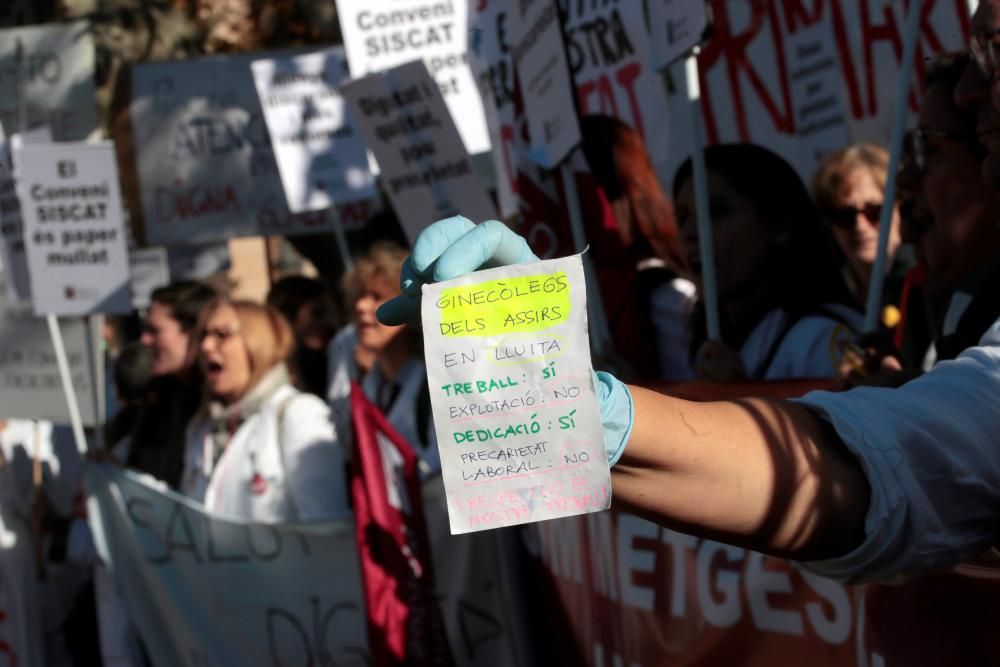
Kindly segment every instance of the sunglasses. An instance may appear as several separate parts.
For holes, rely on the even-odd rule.
[[[200,332],[199,340],[203,342],[206,340],[214,338],[220,346],[228,340],[240,333],[239,327],[232,325],[214,328],[207,328]]]
[[[917,127],[907,132],[904,138],[906,148],[920,173],[924,173],[927,167],[928,143],[928,138],[935,138],[971,144],[976,146],[976,140],[974,136],[963,133]]]
[[[1000,34],[1000,27],[993,30],[972,35],[970,39],[970,52],[972,59],[986,78],[992,80],[996,74],[998,67],[998,48],[993,39]]]
[[[881,217],[882,203],[867,203],[861,208],[855,208],[850,206],[830,208],[824,209],[823,216],[827,223],[832,226],[844,229],[850,229],[854,228],[856,219],[858,215],[863,215],[872,225],[878,225]]]

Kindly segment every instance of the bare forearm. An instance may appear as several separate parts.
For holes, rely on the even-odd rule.
[[[866,480],[859,466],[830,428],[804,408],[785,401],[759,399],[706,403],[684,401],[630,386],[635,403],[635,420],[632,435],[621,459],[613,469],[613,483],[616,500],[658,522],[683,531],[777,555],[803,559],[829,557],[845,553],[861,542],[869,492]]]

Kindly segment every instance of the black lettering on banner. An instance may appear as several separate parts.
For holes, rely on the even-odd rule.
[[[283,545],[281,535],[276,526],[268,525],[248,525],[245,527],[247,544],[250,551],[256,559],[267,562],[275,559],[280,556],[283,550]],[[258,551],[257,544],[253,534],[257,532],[269,532],[273,537],[273,544],[271,553]]]
[[[126,511],[133,525],[140,529],[148,530],[158,537],[159,537],[162,544],[162,537],[158,535],[149,522],[140,515],[140,508],[144,511],[149,509],[153,505],[150,501],[139,498],[129,498],[126,502]],[[171,553],[164,542],[163,554],[158,555],[154,555],[147,553],[144,554],[148,563],[155,565],[163,564],[171,561]]]
[[[488,645],[504,636],[504,628],[501,622],[490,613],[482,609],[465,599],[458,599],[458,622],[463,644],[468,660],[473,661],[477,659],[477,650],[481,649],[486,652]]]
[[[191,526],[186,515],[184,505],[174,504],[166,528],[166,541],[168,553],[172,559],[175,551],[189,551],[198,563],[204,562],[198,549]],[[178,537],[183,537],[186,541],[175,541],[176,526],[180,528],[182,534]]]
[[[206,536],[208,560],[211,563],[227,563],[248,562],[249,558],[247,554],[233,553],[229,554],[217,552],[216,543],[216,534],[219,526],[224,526],[229,527],[232,525],[221,522],[213,521],[208,515],[201,515],[204,522],[204,531]]]
[[[359,605],[349,602],[335,603],[323,612],[319,597],[314,596],[309,599],[312,613],[311,633],[307,623],[290,610],[270,606],[265,613],[268,647],[271,663],[275,667],[286,665],[336,665],[339,657],[353,654],[361,657],[363,662],[370,662],[370,656],[365,644],[337,646],[330,646],[329,630],[337,625],[332,622],[341,613],[361,614]]]

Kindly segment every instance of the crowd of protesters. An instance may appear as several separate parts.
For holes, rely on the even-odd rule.
[[[650,361],[620,365],[619,379],[649,387],[683,380],[756,381],[808,378],[839,380],[844,385],[899,385],[976,345],[1000,314],[1000,196],[987,163],[993,155],[977,136],[977,118],[1000,114],[989,101],[997,64],[991,48],[941,57],[929,68],[917,125],[907,136],[899,174],[888,174],[888,152],[875,144],[855,144],[828,155],[808,186],[788,163],[766,147],[747,144],[715,145],[705,150],[721,331],[718,340],[708,338],[700,289],[702,276],[691,160],[685,161],[673,176],[668,198],[636,133],[622,122],[599,116],[584,118],[585,152],[597,186],[609,203],[633,288],[604,303],[620,355]],[[355,382],[418,453],[425,477],[440,470],[418,326],[386,326],[375,316],[378,307],[400,294],[400,273],[409,250],[391,241],[375,242],[341,279],[339,295],[321,280],[292,275],[275,282],[265,303],[238,301],[200,282],[178,282],[155,290],[139,336],[118,346],[111,364],[117,409],[104,431],[111,460],[159,481],[223,517],[269,523],[325,520],[351,512],[346,470],[351,449],[350,385]],[[43,561],[64,562],[73,553],[75,472],[45,498],[32,503],[30,457],[40,439],[51,449],[68,438],[47,424],[12,419],[0,423],[0,451],[15,482],[1,486],[12,499],[0,501],[7,522],[22,520],[45,534]],[[800,558],[838,556],[863,542],[866,497],[831,504],[842,516],[804,534],[785,540],[780,526],[769,535],[753,535],[754,520],[728,515],[722,499],[711,518],[688,508],[643,507],[669,524],[693,527],[709,535]],[[889,178],[897,179],[899,201],[890,218],[887,273],[874,275],[884,191]],[[862,331],[862,308],[872,281],[883,283],[878,332]],[[65,619],[88,600],[75,580],[59,613]],[[86,639],[67,631],[62,653],[81,656]],[[335,301],[347,303],[350,321],[337,321]],[[643,495],[619,475],[625,498]],[[643,450],[624,459],[626,471],[645,455]]]

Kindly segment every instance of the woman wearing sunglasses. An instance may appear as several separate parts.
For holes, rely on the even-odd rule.
[[[877,253],[879,230],[889,159],[887,150],[873,144],[859,143],[832,153],[825,159],[813,177],[812,188],[814,199],[844,258],[846,279],[859,304],[865,304]],[[890,268],[883,290],[883,304],[897,305],[903,275],[912,262],[898,252],[901,242],[899,213],[897,208],[892,215],[887,250]]]
[[[204,504],[209,512],[233,519],[267,523],[333,519],[348,509],[343,457],[326,404],[317,397],[300,391],[292,385],[289,363],[295,345],[291,326],[273,306],[220,298],[207,307],[197,330],[197,358],[205,381],[205,402],[188,427],[182,493]]]

